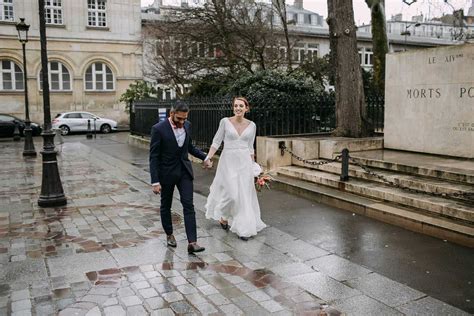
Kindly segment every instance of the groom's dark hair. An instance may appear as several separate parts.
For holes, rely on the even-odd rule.
[[[175,104],[172,105],[170,112],[189,112],[189,106],[184,102],[180,100],[177,100]]]

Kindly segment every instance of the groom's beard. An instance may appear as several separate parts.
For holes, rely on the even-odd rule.
[[[171,118],[175,126],[179,128],[183,128],[184,124],[184,122],[180,121],[176,121],[174,116],[171,117]]]
[[[179,121],[175,121],[173,118],[173,121],[176,127],[177,126],[179,128],[183,128],[184,125],[185,124]]]

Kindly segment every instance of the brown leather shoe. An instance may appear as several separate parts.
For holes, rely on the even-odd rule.
[[[167,246],[173,247],[177,247],[177,243],[175,238],[174,235],[167,235]]]
[[[205,250],[205,248],[200,246],[196,243],[189,243],[188,246],[188,253],[191,254],[198,252],[201,252]]]

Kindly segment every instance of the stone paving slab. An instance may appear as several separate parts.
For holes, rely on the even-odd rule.
[[[410,315],[425,311],[442,311],[448,314],[460,311],[390,280],[381,279],[369,270],[351,263],[320,248],[297,239],[271,226],[247,242],[241,241],[233,234],[222,230],[216,223],[205,220],[201,211],[206,199],[196,194],[199,243],[206,247],[206,251],[198,255],[188,255],[180,204],[175,199],[173,221],[178,246],[175,250],[166,248],[159,213],[159,198],[150,192],[147,173],[137,167],[118,160],[79,143],[65,143],[58,158],[63,185],[68,201],[68,206],[57,208],[39,208],[36,203],[41,185],[41,159],[22,159],[18,144],[5,142],[0,144],[0,258],[0,314],[71,315],[169,315],[178,314],[235,315],[339,315],[343,312],[352,313]],[[380,283],[380,289],[374,292],[371,285]]]

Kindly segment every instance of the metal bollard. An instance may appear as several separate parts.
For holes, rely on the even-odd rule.
[[[88,119],[87,128],[87,134],[86,138],[88,139],[92,139],[92,135],[91,126],[90,119]]]
[[[285,141],[279,141],[278,144],[279,148],[281,152],[281,156],[284,156],[284,149],[286,148],[285,143]]]
[[[14,126],[13,140],[16,141],[20,141],[21,137],[20,136],[20,132],[19,130],[18,123],[16,120],[14,123],[15,128]]]
[[[341,181],[345,181],[344,182],[349,180],[349,173],[348,175],[349,167],[349,150],[346,148],[342,150],[341,172],[340,179]]]
[[[96,126],[96,118],[94,118],[94,139],[96,139],[96,133],[97,135]]]

